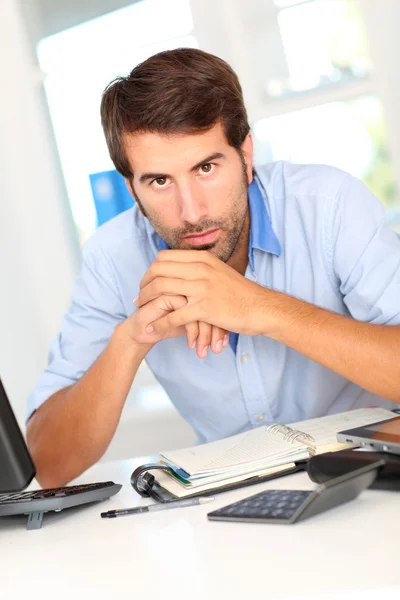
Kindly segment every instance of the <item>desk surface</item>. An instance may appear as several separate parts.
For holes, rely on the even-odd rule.
[[[136,460],[97,464],[73,483],[111,480],[124,484],[119,494],[104,502],[45,515],[42,530],[26,531],[26,517],[0,518],[0,597],[20,597],[25,592],[32,599],[52,593],[57,598],[114,599],[119,594],[129,594],[130,598],[207,600],[211,599],[294,598],[370,600],[394,600],[400,598],[400,495],[394,492],[364,491],[357,500],[293,526],[256,524],[208,522],[206,513],[259,491],[272,488],[312,489],[313,485],[305,473],[294,474],[266,483],[217,495],[213,503],[169,511],[110,519],[100,519],[101,511],[144,503],[130,486],[129,478],[134,466],[141,463]]]

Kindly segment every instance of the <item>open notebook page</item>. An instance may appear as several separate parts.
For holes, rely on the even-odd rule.
[[[238,470],[238,466],[242,465],[246,471],[251,463],[259,463],[261,468],[265,468],[279,464],[283,464],[290,461],[300,460],[308,457],[307,447],[302,443],[288,443],[281,437],[267,432],[267,427],[263,426],[250,431],[217,441],[180,450],[161,452],[160,457],[170,463],[177,465],[191,475],[206,473],[222,472],[230,469]]]
[[[194,493],[199,493],[214,489],[218,489],[222,486],[240,482],[255,477],[262,477],[269,474],[280,473],[293,468],[295,463],[289,463],[278,467],[270,468],[251,475],[247,474],[223,479],[225,480],[209,478],[213,480],[200,486],[185,486],[181,484],[172,476],[159,470],[154,471],[154,475],[161,486],[169,491],[177,497],[182,498],[190,495]]]
[[[337,442],[336,434],[340,431],[366,425],[371,423],[390,419],[396,416],[390,411],[380,407],[374,408],[365,408],[357,409],[341,413],[289,424],[291,428],[302,431],[311,435],[314,439],[314,444],[317,448],[317,453],[324,451],[328,451],[327,447],[335,449],[336,447],[343,448],[344,444]]]
[[[271,467],[279,463],[283,464],[290,461],[300,460],[308,457],[308,451],[307,446],[300,442],[290,443],[284,440],[282,434],[269,432],[266,426],[261,427],[217,441],[180,450],[166,451],[160,454],[162,459],[183,469],[191,475],[198,475],[208,473],[223,472],[230,469],[237,470],[239,466],[243,466],[244,471],[252,463],[259,463],[260,468]],[[336,433],[347,428],[365,425],[377,421],[393,418],[393,413],[387,409],[379,408],[364,408],[290,424],[293,429],[297,429],[309,434],[314,438],[317,452],[345,448],[346,444],[337,444]]]

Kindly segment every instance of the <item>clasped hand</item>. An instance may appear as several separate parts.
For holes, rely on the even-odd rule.
[[[179,302],[169,311],[147,325],[146,330],[147,334],[162,339],[176,335],[175,331],[185,329],[189,347],[196,348],[199,357],[205,358],[209,345],[214,352],[220,352],[228,343],[228,332],[232,331],[249,335],[263,334],[263,319],[267,290],[245,278],[231,267],[218,259],[207,251],[168,250],[159,252],[157,259],[145,274],[140,285],[140,292],[135,302],[138,307],[143,308],[157,299],[170,303],[173,297],[180,297]]]

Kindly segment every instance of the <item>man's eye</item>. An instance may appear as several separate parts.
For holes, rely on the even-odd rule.
[[[166,177],[161,177],[154,179],[151,183],[156,185],[156,187],[161,187],[165,185],[167,180]]]
[[[210,163],[207,163],[201,166],[202,173],[210,173],[213,169],[213,167],[214,165]]]

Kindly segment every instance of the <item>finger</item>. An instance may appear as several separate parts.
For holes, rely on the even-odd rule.
[[[216,260],[217,261],[221,262],[214,256],[209,252],[205,250],[169,250],[161,250],[157,256],[157,261],[168,261],[179,262],[183,263],[202,262],[208,264],[215,264]]]
[[[224,342],[227,331],[221,328],[214,326],[212,327],[211,346],[210,345],[211,349],[214,353],[219,353],[223,350],[224,346]]]
[[[161,295],[145,305],[140,310],[136,311],[143,323],[147,319],[147,324],[162,317],[169,312],[179,309],[187,305],[187,299],[185,296],[177,295]]]
[[[197,350],[197,354],[199,358],[204,358],[207,356],[209,345],[211,344],[212,330],[212,326],[204,322],[199,322],[199,334],[197,340],[196,346]]]
[[[164,295],[194,296],[199,289],[199,282],[192,281],[188,281],[181,279],[162,277],[157,277],[142,289],[135,301],[136,306],[140,307],[158,297]]]
[[[207,277],[210,270],[210,266],[202,262],[183,263],[166,261],[155,261],[150,267],[143,277],[140,283],[140,289],[142,289],[157,277],[178,278],[188,280],[193,280]]]
[[[196,341],[198,337],[199,333],[199,325],[197,321],[196,321],[185,326],[187,341],[189,348],[194,349],[196,346]]]
[[[182,296],[164,296],[156,299],[137,310],[133,313],[131,318],[135,321],[139,329],[135,329],[140,338],[140,342],[152,344],[168,336],[176,337],[181,335],[185,335],[186,331],[183,326],[178,327],[173,331],[163,331],[160,335],[149,334],[146,330],[147,326],[154,321],[163,317],[172,311],[182,308],[187,304],[187,298]]]
[[[155,319],[146,327],[146,331],[152,335],[157,336],[161,336],[165,333],[177,327],[185,326],[190,323],[201,320],[200,311],[196,305],[185,304],[187,305],[170,313],[163,317]]]

